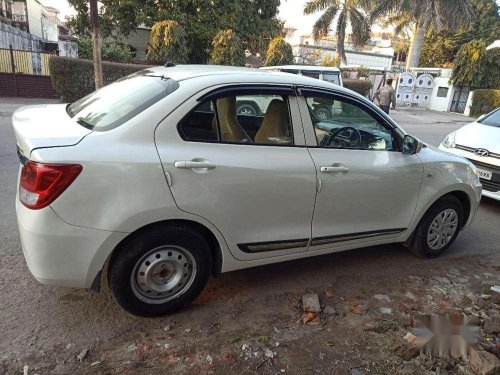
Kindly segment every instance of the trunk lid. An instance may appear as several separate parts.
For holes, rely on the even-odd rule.
[[[80,142],[84,137],[93,131],[82,126],[68,116],[66,109],[67,104],[46,104],[44,105],[35,105],[22,107],[14,112],[12,120],[17,142],[19,156],[29,159],[31,153],[34,149],[50,147],[55,147],[72,146]]]

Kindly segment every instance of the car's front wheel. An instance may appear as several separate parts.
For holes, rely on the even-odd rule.
[[[413,239],[409,247],[410,252],[417,256],[431,258],[439,256],[447,250],[455,240],[463,224],[464,216],[463,207],[460,201],[456,197],[448,195],[443,197],[439,200],[429,209],[421,220],[415,231]]]
[[[191,228],[177,225],[156,226],[147,231],[134,235],[117,248],[110,261],[108,269],[108,283],[114,298],[123,308],[134,315],[147,316],[156,316],[163,315],[176,311],[193,301],[203,289],[209,277],[212,267],[212,258],[210,250],[203,236]]]

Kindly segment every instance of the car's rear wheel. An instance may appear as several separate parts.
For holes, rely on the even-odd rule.
[[[410,252],[417,256],[431,258],[439,256],[447,250],[455,240],[463,224],[464,217],[463,206],[457,198],[451,195],[447,195],[439,200],[429,209],[421,220],[415,231],[413,239],[409,247]]]
[[[205,240],[201,234],[191,228],[177,225],[156,226],[148,231],[135,235],[118,247],[113,255],[108,268],[108,283],[114,298],[123,308],[134,315],[147,316],[155,316],[164,315],[179,310],[194,300],[203,289],[206,284],[212,268],[212,258],[210,250]]]

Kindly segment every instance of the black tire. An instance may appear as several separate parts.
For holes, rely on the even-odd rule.
[[[212,267],[212,257],[210,249],[202,235],[189,227],[177,225],[154,226],[148,231],[134,235],[119,246],[115,251],[110,261],[107,274],[109,287],[114,298],[119,305],[132,314],[140,316],[159,316],[168,314],[176,311],[191,303],[201,292],[204,288],[211,273]],[[178,247],[190,253],[196,265],[194,275],[189,287],[174,299],[161,303],[148,303],[138,297],[137,292],[133,290],[132,273],[137,270],[136,266],[147,253],[163,246],[169,246]]]
[[[433,204],[425,214],[418,225],[414,233],[413,238],[407,249],[415,256],[425,258],[434,258],[439,256],[445,252],[454,242],[460,230],[463,226],[464,214],[463,206],[457,198],[451,195],[446,195]],[[430,226],[437,215],[447,209],[452,209],[457,213],[458,219],[457,227],[454,234],[445,246],[439,249],[433,249],[428,245],[427,236]]]

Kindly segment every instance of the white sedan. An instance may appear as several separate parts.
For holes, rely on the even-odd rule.
[[[469,159],[477,168],[481,183],[483,187],[483,195],[500,201],[500,107],[490,113],[480,117],[475,121],[447,135],[439,147],[443,150],[463,157]]]
[[[366,99],[349,90],[327,82],[292,74],[241,68],[189,65],[152,68],[135,73],[72,103],[23,107],[14,113],[13,122],[21,164],[16,209],[22,245],[30,272],[42,283],[99,290],[102,277],[107,277],[109,287],[118,304],[133,314],[149,316],[171,313],[194,300],[204,287],[211,274],[373,245],[403,243],[417,256],[434,257],[444,252],[476,214],[482,191],[476,168],[465,159],[441,152],[406,134],[394,121]],[[237,102],[263,102],[262,97],[269,103],[260,114],[238,114]],[[329,120],[321,119],[312,110],[317,103],[327,103],[340,109]]]

